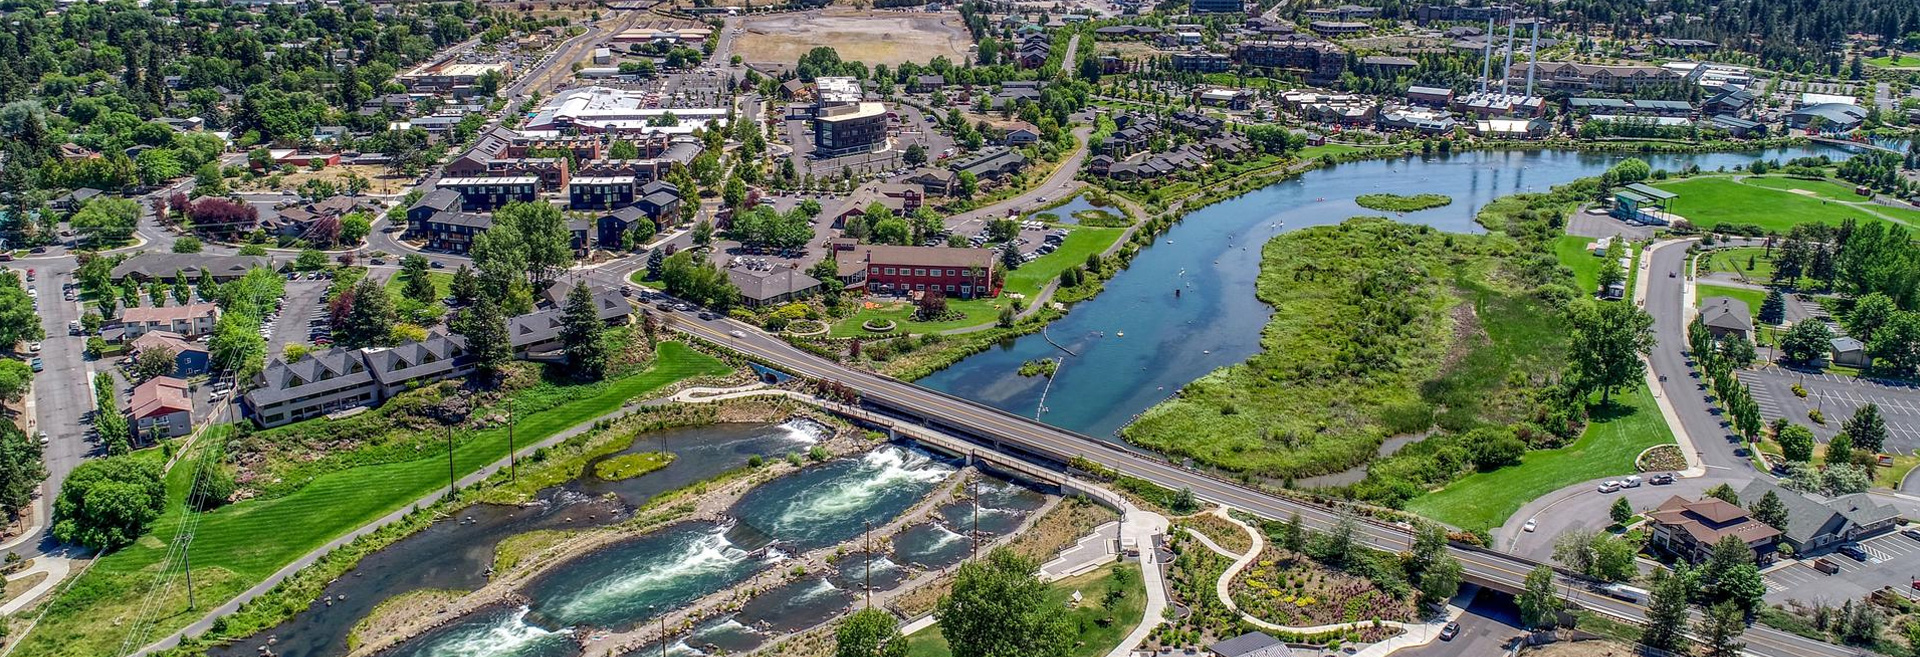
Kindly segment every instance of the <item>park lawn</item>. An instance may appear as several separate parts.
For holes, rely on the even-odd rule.
[[[1330,143],[1318,146],[1310,146],[1302,148],[1298,153],[1298,157],[1303,160],[1310,159],[1323,155],[1339,155],[1364,150],[1363,148],[1344,144]]]
[[[1695,307],[1702,307],[1706,299],[1714,297],[1726,296],[1745,302],[1748,306],[1750,313],[1756,316],[1766,296],[1766,292],[1759,290],[1747,288],[1706,284],[1698,284],[1696,288]]]
[[[640,286],[656,290],[660,290],[664,289],[664,282],[655,280],[646,280],[645,277],[647,273],[644,268],[631,274],[629,280],[633,283]]]
[[[1645,448],[1676,442],[1649,391],[1642,385],[1616,396],[1611,406],[1591,405],[1589,423],[1580,437],[1567,447],[1526,452],[1521,458],[1521,463],[1490,472],[1476,473],[1408,503],[1407,510],[1465,530],[1487,529],[1504,524],[1521,505],[1567,486],[1601,477],[1635,472],[1634,460]]]
[[[1811,221],[1837,226],[1847,219],[1881,222],[1887,221],[1847,204],[1796,193],[1736,182],[1726,177],[1698,177],[1658,183],[1654,186],[1679,195],[1669,203],[1671,211],[1700,227],[1713,227],[1723,224],[1751,224],[1772,232],[1787,233],[1795,224]]]
[[[1586,246],[1595,242],[1595,238],[1567,235],[1556,239],[1554,246],[1556,259],[1573,271],[1577,289],[1584,294],[1591,295],[1598,289],[1598,276],[1605,258],[1594,255]]]
[[[1741,276],[1756,284],[1766,284],[1772,281],[1774,269],[1773,258],[1768,255],[1766,247],[1736,247],[1709,251],[1706,256],[1707,260],[1701,268],[1702,272],[1724,272]],[[1747,268],[1750,257],[1753,263],[1751,271]]]
[[[195,586],[202,612],[186,612],[183,588],[175,585],[172,598],[159,600],[160,613],[148,641],[196,620],[204,610],[262,580],[300,556],[447,485],[447,458],[443,452],[418,459],[350,468],[319,475],[301,489],[283,496],[239,502],[198,516],[192,546]],[[135,544],[101,558],[71,589],[53,602],[48,614],[24,640],[18,654],[90,656],[113,653],[127,632],[117,628],[132,621],[154,574],[167,557],[167,545],[186,517],[183,508],[191,468],[177,467],[167,475],[171,509]],[[597,391],[522,417],[517,424],[515,440],[523,446],[619,408],[630,399],[692,376],[724,374],[732,370],[722,362],[679,343],[661,343],[653,366],[625,378],[599,383]],[[470,432],[454,452],[454,468],[463,476],[506,456],[507,433],[503,428]]]
[[[1106,654],[1116,646],[1143,620],[1145,605],[1145,589],[1139,567],[1134,564],[1114,563],[1084,574],[1066,578],[1049,584],[1048,599],[1064,606],[1071,625],[1077,629],[1073,645],[1067,652],[1068,657],[1095,657]],[[936,624],[906,637],[909,657],[951,657],[951,647]],[[1114,583],[1113,572],[1123,569],[1127,574],[1125,594],[1109,608],[1102,606],[1105,594]],[[1077,590],[1083,598],[1077,606],[1071,599]]]
[[[441,272],[429,272],[428,277],[435,290],[436,298],[443,299],[451,295],[450,289],[452,274]],[[388,279],[384,289],[394,298],[400,298],[406,282],[404,278],[407,274],[403,271],[396,274]]]
[[[1787,191],[1801,190],[1819,198],[1851,203],[1865,201],[1870,198],[1855,193],[1853,185],[1824,179],[1818,180],[1780,176],[1753,176],[1742,179],[1746,184]]]
[[[1920,56],[1912,55],[1900,55],[1897,60],[1894,57],[1884,56],[1867,59],[1866,64],[1878,67],[1898,67],[1902,68],[1911,67],[1920,67]]]
[[[1112,246],[1128,229],[1120,228],[1077,227],[1071,229],[1059,248],[1052,253],[1034,260],[1005,275],[1001,297],[965,300],[948,298],[948,310],[965,314],[961,319],[933,322],[912,321],[914,306],[909,302],[878,303],[875,307],[863,309],[834,324],[830,334],[835,337],[856,337],[867,333],[861,325],[868,320],[888,320],[896,323],[895,331],[914,333],[931,333],[991,324],[998,321],[1000,308],[1012,301],[1010,294],[1020,294],[1029,305],[1046,284],[1055,280],[1068,268],[1083,265],[1090,254],[1102,253]]]

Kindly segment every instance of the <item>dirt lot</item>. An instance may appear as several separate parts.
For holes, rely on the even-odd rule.
[[[1522,653],[1525,657],[1632,657],[1639,654],[1633,646],[1608,640],[1596,640],[1579,642],[1565,642],[1530,648]]]
[[[734,51],[748,62],[793,63],[814,46],[829,46],[835,48],[842,60],[860,61],[870,66],[883,63],[891,66],[910,61],[924,63],[942,54],[957,62],[965,59],[972,40],[956,14],[930,14],[893,11],[831,11],[825,12],[795,13],[747,18],[742,21],[745,32],[738,37]]]
[[[294,173],[280,173],[281,169],[276,168],[273,173],[279,176],[278,187],[269,187],[271,176],[262,176],[250,182],[230,178],[229,183],[236,192],[267,192],[279,190],[297,190],[307,179],[319,179],[331,182],[344,193],[347,175],[357,175],[368,180],[369,184],[365,193],[376,194],[398,193],[412,183],[411,179],[392,175],[387,167],[372,165],[340,165],[327,167],[317,172],[305,167],[296,167]]]

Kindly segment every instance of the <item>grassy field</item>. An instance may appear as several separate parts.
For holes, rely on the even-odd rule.
[[[219,600],[230,598],[302,555],[351,530],[396,510],[448,483],[447,456],[442,452],[413,460],[346,469],[317,476],[305,486],[285,496],[241,502],[198,516],[192,547],[196,593],[203,612],[186,612],[183,588],[176,586],[166,595],[156,596],[153,639],[190,622]],[[169,476],[171,509],[134,545],[104,557],[51,606],[48,615],[24,641],[16,654],[89,656],[113,653],[127,634],[126,625],[137,618],[146,590],[168,556],[168,543],[186,517],[183,510],[190,471],[177,467]],[[628,400],[688,377],[725,374],[731,369],[722,362],[677,343],[663,343],[653,367],[622,379],[600,383],[590,393],[524,416],[517,422],[516,441],[524,446],[618,408]],[[454,468],[464,475],[505,456],[507,432],[503,429],[469,432],[454,452]]]
[[[1337,155],[1364,150],[1360,147],[1343,144],[1330,143],[1318,146],[1308,146],[1301,149],[1298,153],[1298,157],[1303,160],[1310,159],[1324,155]]]
[[[1522,456],[1521,465],[1470,475],[1438,491],[1418,498],[1406,506],[1409,511],[1464,529],[1486,529],[1503,524],[1522,505],[1560,488],[1590,479],[1634,472],[1634,459],[1647,447],[1675,442],[1673,435],[1662,417],[1650,392],[1642,386],[1616,397],[1612,406],[1590,406],[1590,422],[1579,439],[1562,449],[1531,451]]]
[[[1707,298],[1726,296],[1745,302],[1748,306],[1749,312],[1756,316],[1766,296],[1764,291],[1747,288],[1706,284],[1698,284],[1696,288],[1695,307],[1701,307]]]
[[[1595,256],[1586,247],[1594,242],[1594,238],[1569,235],[1558,238],[1555,242],[1555,254],[1558,261],[1573,271],[1577,287],[1580,292],[1590,295],[1598,289],[1598,276],[1604,261],[1602,256]]]
[[[453,274],[441,272],[429,272],[428,277],[434,288],[437,298],[445,298],[450,296],[450,286]],[[385,285],[385,290],[395,298],[399,298],[402,294],[405,284],[406,273],[403,271],[389,277]]]
[[[917,333],[939,332],[997,322],[1001,307],[1010,302],[1009,294],[1023,295],[1029,304],[1047,283],[1055,280],[1066,268],[1084,265],[1089,254],[1104,252],[1126,232],[1123,228],[1078,227],[1071,230],[1058,250],[1024,265],[1006,275],[1001,297],[966,300],[948,299],[948,310],[965,314],[962,319],[934,322],[918,322],[911,319],[915,309],[911,302],[885,303],[861,310],[835,324],[830,333],[836,337],[852,337],[867,334],[861,325],[868,320],[890,320],[896,323],[896,330]]]
[[[1752,224],[1768,230],[1786,233],[1797,223],[1814,221],[1837,226],[1848,217],[1861,221],[1887,221],[1851,205],[1798,193],[1736,182],[1727,177],[1697,177],[1659,183],[1654,186],[1680,195],[1669,204],[1673,212],[1700,227],[1711,227],[1723,224]],[[1793,181],[1810,185],[1813,181]]]
[[[925,63],[941,55],[955,61],[966,61],[972,39],[957,15],[892,12],[875,13],[828,11],[782,14],[752,17],[743,20],[744,33],[736,38],[735,52],[749,62],[794,62],[815,46],[834,47],[842,60],[894,66],[908,61]]]
[[[1855,194],[1853,185],[1826,180],[1813,180],[1780,176],[1753,176],[1742,179],[1745,184],[1809,195],[1824,199],[1845,202],[1857,202],[1869,200],[1870,197]]]
[[[1867,59],[1866,64],[1878,67],[1896,67],[1901,68],[1916,67],[1920,67],[1920,56],[1903,54],[1899,56],[1897,60],[1894,57],[1884,56]]]
[[[1750,282],[1763,285],[1771,282],[1773,275],[1773,259],[1768,255],[1766,247],[1739,247],[1737,248],[1719,249],[1708,252],[1700,268],[1701,273],[1718,272],[1729,273],[1746,278]],[[1747,269],[1750,258],[1752,262],[1752,269]]]
[[[1049,586],[1049,598],[1067,608],[1067,614],[1074,627],[1078,628],[1074,645],[1067,653],[1071,657],[1095,657],[1107,654],[1142,620],[1145,606],[1145,590],[1139,566],[1131,564],[1111,564],[1088,573],[1056,581]],[[909,657],[950,657],[952,653],[937,624],[907,637]],[[1122,589],[1123,593],[1110,607],[1102,605],[1106,592],[1116,587],[1115,571],[1124,571],[1127,585]],[[1082,601],[1077,605],[1071,600],[1075,591],[1081,592]]]

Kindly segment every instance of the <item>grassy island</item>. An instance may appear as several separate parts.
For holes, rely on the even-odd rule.
[[[594,468],[594,476],[605,481],[617,481],[637,477],[665,467],[673,461],[673,454],[660,452],[642,452],[644,453],[624,454],[607,458],[597,463]]]
[[[1451,197],[1440,194],[1427,193],[1412,195],[1405,195],[1386,193],[1359,195],[1355,202],[1362,207],[1373,210],[1387,212],[1411,212],[1445,206],[1452,203]]]

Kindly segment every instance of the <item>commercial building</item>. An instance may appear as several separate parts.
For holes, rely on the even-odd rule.
[[[1325,36],[1334,36],[1358,34],[1363,33],[1371,29],[1371,25],[1364,22],[1342,21],[1312,21],[1309,25],[1309,29],[1318,34]]]
[[[512,76],[513,66],[509,60],[489,63],[451,63],[443,61],[420,66],[396,77],[409,92],[424,93],[448,93],[460,98],[480,93],[479,85],[480,79],[491,73],[503,81]]]
[[[1900,516],[1896,508],[1876,502],[1866,494],[1856,493],[1828,499],[1817,499],[1808,495],[1785,489],[1765,481],[1755,480],[1739,492],[1739,500],[1757,500],[1772,492],[1787,509],[1787,526],[1781,533],[1780,540],[1793,548],[1797,555],[1815,553],[1849,542],[1864,539],[1893,529]]]
[[[812,294],[818,290],[822,283],[794,267],[785,265],[775,265],[762,269],[751,268],[736,261],[725,270],[729,279],[741,293],[742,304],[753,308],[786,303]]]
[[[165,253],[142,253],[130,257],[113,267],[109,275],[116,281],[131,279],[135,281],[172,280],[177,274],[198,283],[203,272],[216,283],[237,279],[255,267],[272,267],[272,261],[264,256],[227,256],[201,253],[187,254]]]
[[[363,406],[376,405],[395,395],[421,385],[471,374],[474,366],[463,336],[433,332],[424,340],[391,347],[353,349],[335,348],[310,354],[292,363],[275,357],[254,380],[254,388],[241,397],[243,411],[259,425],[270,428]]]
[[[1823,103],[1801,107],[1788,115],[1787,122],[1790,127],[1820,134],[1842,134],[1850,132],[1860,127],[1866,118],[1867,112],[1859,106],[1849,103]]]
[[[1628,65],[1602,65],[1565,62],[1538,62],[1534,74],[1537,83],[1545,87],[1573,91],[1585,90],[1634,91],[1649,87],[1681,84],[1685,80],[1678,72],[1658,66]],[[1523,83],[1528,78],[1529,64],[1515,64],[1508,71],[1508,80]]]
[[[647,95],[643,92],[599,86],[587,86],[556,93],[528,121],[524,129],[535,131],[559,131],[572,130],[584,133],[648,134],[652,133],[687,134],[712,122],[724,120],[727,112],[725,108],[667,108],[651,107]]]
[[[567,188],[570,208],[577,210],[609,210],[631,204],[635,198],[637,187],[634,176],[577,176],[570,181]]]
[[[1753,328],[1753,317],[1749,306],[1743,301],[1731,297],[1719,296],[1703,299],[1700,304],[1699,318],[1712,336],[1718,339],[1733,338],[1750,341]]]
[[[562,347],[561,332],[564,325],[564,307],[554,307],[511,318],[508,322],[508,340],[517,358],[546,357]],[[621,294],[612,288],[594,288],[591,293],[597,316],[605,325],[614,326],[626,324],[632,312],[632,304]]]
[[[1338,45],[1304,36],[1294,36],[1285,38],[1272,38],[1243,42],[1234,49],[1233,61],[1253,67],[1304,71],[1311,82],[1322,83],[1339,78],[1345,70],[1347,52]]]
[[[1171,55],[1170,64],[1174,70],[1184,72],[1222,72],[1231,69],[1233,65],[1233,59],[1226,55],[1196,49],[1191,51],[1177,52]]]
[[[1715,545],[1728,536],[1736,537],[1752,549],[1756,562],[1764,566],[1775,559],[1775,543],[1781,535],[1780,531],[1753,518],[1746,510],[1718,498],[1710,497],[1691,502],[1679,496],[1673,496],[1647,515],[1652,529],[1648,545],[1695,564],[1704,562],[1712,555]]]
[[[135,435],[149,442],[186,435],[192,431],[192,405],[188,384],[185,380],[168,376],[159,376],[134,386],[130,398],[129,415]]]
[[[877,102],[860,102],[819,108],[813,119],[815,134],[815,157],[831,157],[872,151],[886,142],[889,119],[885,104]]]
[[[866,287],[870,292],[905,294],[936,289],[951,297],[968,298],[979,296],[996,296],[1000,289],[995,272],[996,252],[988,249],[962,249],[939,247],[859,245],[851,259],[866,264]]]
[[[1241,13],[1245,11],[1245,0],[1191,0],[1190,7],[1190,12],[1195,14],[1208,13]]]

